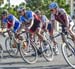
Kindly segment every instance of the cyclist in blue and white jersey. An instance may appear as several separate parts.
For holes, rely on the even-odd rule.
[[[20,32],[21,28],[21,23],[14,15],[10,14],[9,14],[7,10],[4,10],[2,13],[2,24],[3,28],[2,26],[3,29],[6,25],[7,30],[12,30],[14,32],[15,38],[18,38],[18,33]],[[15,49],[16,46],[16,43],[14,41],[14,44],[12,45]],[[10,34],[10,31],[7,33]]]
[[[41,20],[40,19],[34,12],[25,10],[23,7],[18,8],[17,10],[21,16],[20,15],[20,20],[23,24],[24,23],[27,28],[30,32],[30,33],[34,35],[34,34],[38,34],[37,35],[42,42],[43,40],[45,44],[46,42],[46,40],[40,32],[40,26]],[[27,25],[28,26],[26,26],[26,25]]]
[[[11,29],[12,27],[12,29],[15,33],[19,30],[21,26],[21,22],[13,15],[8,13],[7,9],[6,11],[5,9],[2,13],[2,22],[3,24],[1,25],[6,25],[8,29]]]

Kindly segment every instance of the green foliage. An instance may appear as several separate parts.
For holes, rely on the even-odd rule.
[[[66,4],[66,0],[55,0],[53,1],[57,2],[60,8],[63,8],[68,12],[66,13],[70,14],[70,6]]]
[[[0,5],[4,3],[4,0],[0,0]]]
[[[48,19],[50,17],[49,4],[54,1],[55,2],[57,2],[59,6],[59,7],[64,8],[69,14],[70,12],[70,6],[68,5],[66,5],[66,0],[27,0],[27,4],[26,4],[22,2],[19,6],[15,6],[12,5],[9,9],[9,5],[7,4],[1,9],[8,9],[8,11],[12,14],[13,14],[17,17],[18,17],[17,14],[16,9],[20,6],[22,6],[26,8],[27,10],[31,10],[34,11],[38,9],[42,11],[42,15],[43,14],[47,15]]]
[[[59,6],[59,7],[64,8],[69,14],[70,12],[70,6],[68,5],[66,5],[66,0],[28,0],[27,5],[26,6],[31,8],[29,9],[32,9],[34,11],[37,9],[41,10],[43,14],[47,15],[47,17],[50,17],[50,13],[49,8],[48,8],[50,3],[53,2],[57,2]]]

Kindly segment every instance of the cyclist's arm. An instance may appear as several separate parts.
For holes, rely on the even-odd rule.
[[[1,18],[1,25],[0,32],[3,32],[7,30],[6,25],[7,27],[7,22],[3,22]]]
[[[68,29],[69,25],[69,21],[68,16],[65,10],[63,9],[62,8],[61,13],[64,17],[65,21],[66,24],[65,24]]]
[[[7,24],[7,20],[5,19],[1,19],[1,27],[2,29],[6,28]]]
[[[50,22],[54,30],[55,26],[55,17],[52,13],[51,16]]]
[[[47,27],[49,22],[48,18],[44,15],[42,17],[42,23],[45,27],[45,28],[47,31]]]
[[[69,28],[69,21],[67,15],[64,15],[64,17],[66,21],[66,27]]]
[[[12,30],[14,28],[15,22],[15,18],[17,17],[13,16],[15,15],[9,14],[8,19],[8,30]]]
[[[29,12],[28,15],[28,23],[30,23],[30,26],[27,28],[29,29],[33,26],[34,20],[34,13],[33,12]]]
[[[34,19],[30,19],[29,21],[30,25],[28,28],[30,29],[33,25]]]
[[[29,15],[27,15],[28,19],[24,18],[26,17],[20,16],[20,21],[22,24],[22,26],[25,25],[23,26],[27,25],[31,25],[27,28],[31,28],[33,24],[33,19],[32,12],[28,12],[27,14]]]
[[[26,25],[30,24],[28,28],[29,30],[32,26],[34,21],[34,19],[31,19],[27,20],[23,20],[26,22],[22,22],[24,26],[24,23]]]
[[[1,28],[4,29],[5,28],[7,24],[5,22],[5,25],[2,21],[1,23]]]

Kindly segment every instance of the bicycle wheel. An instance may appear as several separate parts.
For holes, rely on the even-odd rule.
[[[53,59],[53,49],[51,45],[50,44],[51,41],[48,33],[46,32],[44,32],[44,36],[47,40],[47,45],[46,47],[42,41],[42,47],[41,45],[42,49],[43,55],[46,60],[48,61],[52,61]]]
[[[42,50],[43,57],[48,61],[49,61],[49,62],[53,60],[53,50],[50,44],[48,42],[47,46],[43,45],[41,46]],[[42,44],[43,44],[43,43],[42,42]]]
[[[0,46],[0,57],[3,58],[3,49],[1,43]]]
[[[72,29],[75,34],[75,24]]]
[[[5,41],[5,44],[6,50],[11,57],[17,57],[18,51],[18,47],[16,42],[15,41],[16,44],[14,48],[13,44],[14,46],[14,39],[10,39],[10,37],[7,37]]]
[[[74,48],[73,43],[72,43],[66,42],[68,43],[64,43],[61,50],[62,50],[62,55],[63,53],[64,58],[69,65],[73,68],[75,68],[75,46]]]
[[[35,47],[35,45],[34,47],[32,43],[29,47],[30,47],[30,50],[26,48],[25,48],[22,46],[20,46],[20,53],[23,60],[27,63],[31,64],[36,62],[37,60],[38,54],[37,56],[37,51]]]

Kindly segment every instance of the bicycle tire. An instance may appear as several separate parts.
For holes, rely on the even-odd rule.
[[[11,46],[11,40],[10,37],[7,37],[5,41],[5,47],[6,47],[6,50],[11,57],[17,57],[17,54],[18,54],[18,46],[16,46],[17,47],[12,49],[12,46]],[[7,43],[9,42],[9,47]],[[9,49],[9,48],[11,48]],[[15,51],[15,50],[17,50]],[[10,49],[11,49],[11,50]]]
[[[34,51],[35,52],[28,51],[30,52],[24,51],[23,50],[22,46],[20,46],[20,54],[22,58],[26,63],[31,64],[36,63],[38,56],[37,51],[35,47],[36,46],[31,45],[32,49],[30,49]],[[27,53],[27,54],[26,55],[26,53]],[[32,58],[32,59],[31,60],[31,58]]]
[[[51,41],[48,33],[45,33],[45,36],[47,40],[47,44],[49,45],[47,52],[49,50],[48,54],[44,52],[43,55],[46,60],[50,62],[51,61],[53,60],[53,49],[51,45],[50,44]],[[45,46],[41,46],[43,50],[43,48]]]
[[[37,51],[35,45],[34,46],[32,42],[31,44],[29,37],[26,32],[25,32],[20,35],[25,34],[25,37],[23,38],[26,38],[25,42],[27,42],[27,48],[24,49],[23,46],[20,46],[20,54],[22,58],[26,63],[31,64],[36,63],[38,56]],[[29,39],[29,40],[28,41],[28,39]],[[27,53],[27,54],[26,55],[26,53]]]
[[[75,68],[75,65],[72,64],[67,57],[65,53],[67,53],[65,51],[65,47],[67,50],[67,48],[66,43],[64,43],[61,48],[63,56],[65,60],[68,64],[69,65],[73,68]],[[69,45],[68,51],[70,47],[72,49],[73,49],[72,45],[69,43],[67,43],[67,45]],[[75,51],[74,53],[72,52],[75,58]]]

